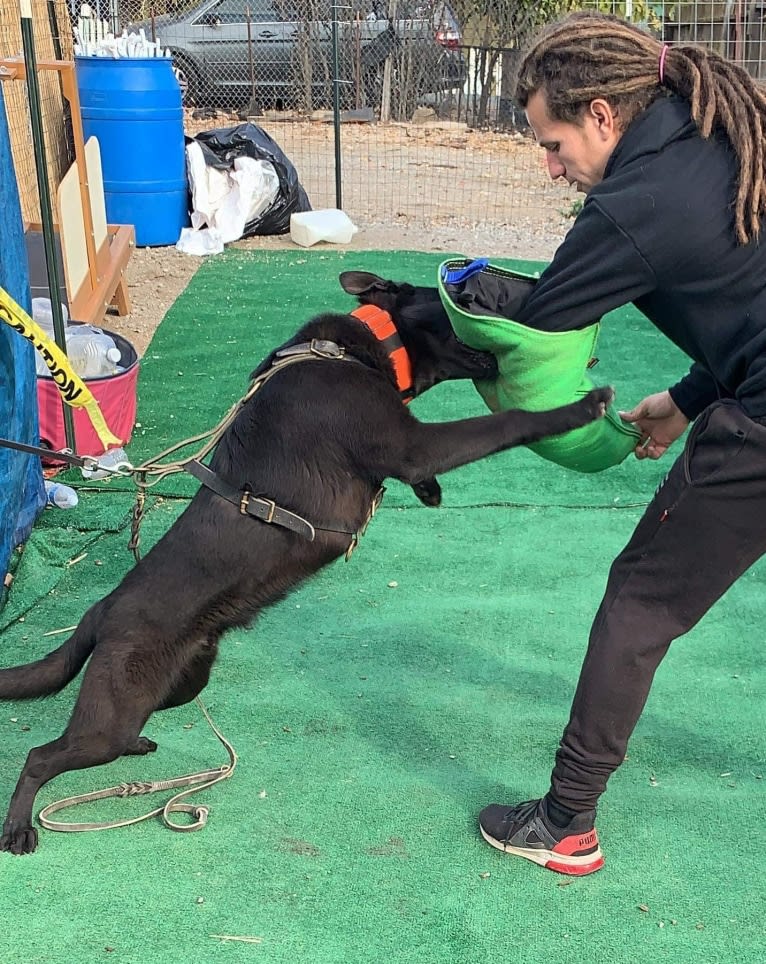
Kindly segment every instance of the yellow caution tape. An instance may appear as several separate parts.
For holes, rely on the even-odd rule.
[[[32,343],[34,347],[42,356],[63,400],[72,407],[84,407],[89,418],[104,447],[120,445],[122,440],[113,435],[109,429],[97,401],[83,380],[73,371],[65,354],[15,301],[4,289],[0,286],[0,319]]]

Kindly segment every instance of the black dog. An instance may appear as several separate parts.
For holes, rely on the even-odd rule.
[[[206,686],[222,634],[250,623],[261,609],[284,597],[293,587],[348,551],[368,520],[383,480],[392,476],[412,485],[427,503],[439,502],[438,474],[505,449],[577,428],[602,415],[612,390],[599,388],[575,404],[545,412],[514,411],[438,424],[421,424],[402,403],[400,390],[418,394],[444,378],[485,378],[495,371],[493,359],[459,344],[442,312],[420,305],[418,289],[388,284],[372,275],[345,273],[345,288],[387,299],[398,330],[384,342],[350,315],[326,314],[312,320],[252,374],[266,379],[245,403],[217,445],[209,470],[197,463],[191,467],[204,484],[172,527],[109,595],[89,608],[69,641],[37,662],[0,671],[0,699],[27,699],[56,693],[72,680],[90,657],[70,722],[60,738],[30,751],[3,824],[0,849],[17,854],[32,852],[38,844],[31,813],[38,789],[60,773],[109,762],[123,754],[145,754],[157,748],[139,732],[154,711],[190,702]],[[410,364],[412,385],[401,387],[389,353],[397,351],[397,332]]]

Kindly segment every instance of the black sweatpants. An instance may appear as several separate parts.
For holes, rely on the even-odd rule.
[[[611,567],[605,594],[594,622],[569,721],[562,738],[552,776],[551,793],[559,802],[578,812],[595,807],[609,777],[623,761],[628,742],[646,702],[654,674],[672,641],[691,629],[744,571],[766,552],[766,424],[750,419],[735,401],[714,402],[692,425],[684,450],[661,485],[630,540]]]

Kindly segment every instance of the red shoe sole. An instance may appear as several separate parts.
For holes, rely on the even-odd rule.
[[[603,868],[605,862],[603,856],[599,856],[597,859],[589,863],[577,865],[565,864],[558,861],[552,860],[545,863],[545,868],[555,872],[571,876],[584,876],[595,872]]]

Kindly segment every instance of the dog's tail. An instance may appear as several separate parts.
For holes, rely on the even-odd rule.
[[[77,675],[94,649],[97,637],[90,627],[91,621],[87,613],[71,637],[57,649],[37,661],[14,667],[0,669],[0,699],[4,700],[37,698],[51,695],[60,691]]]

